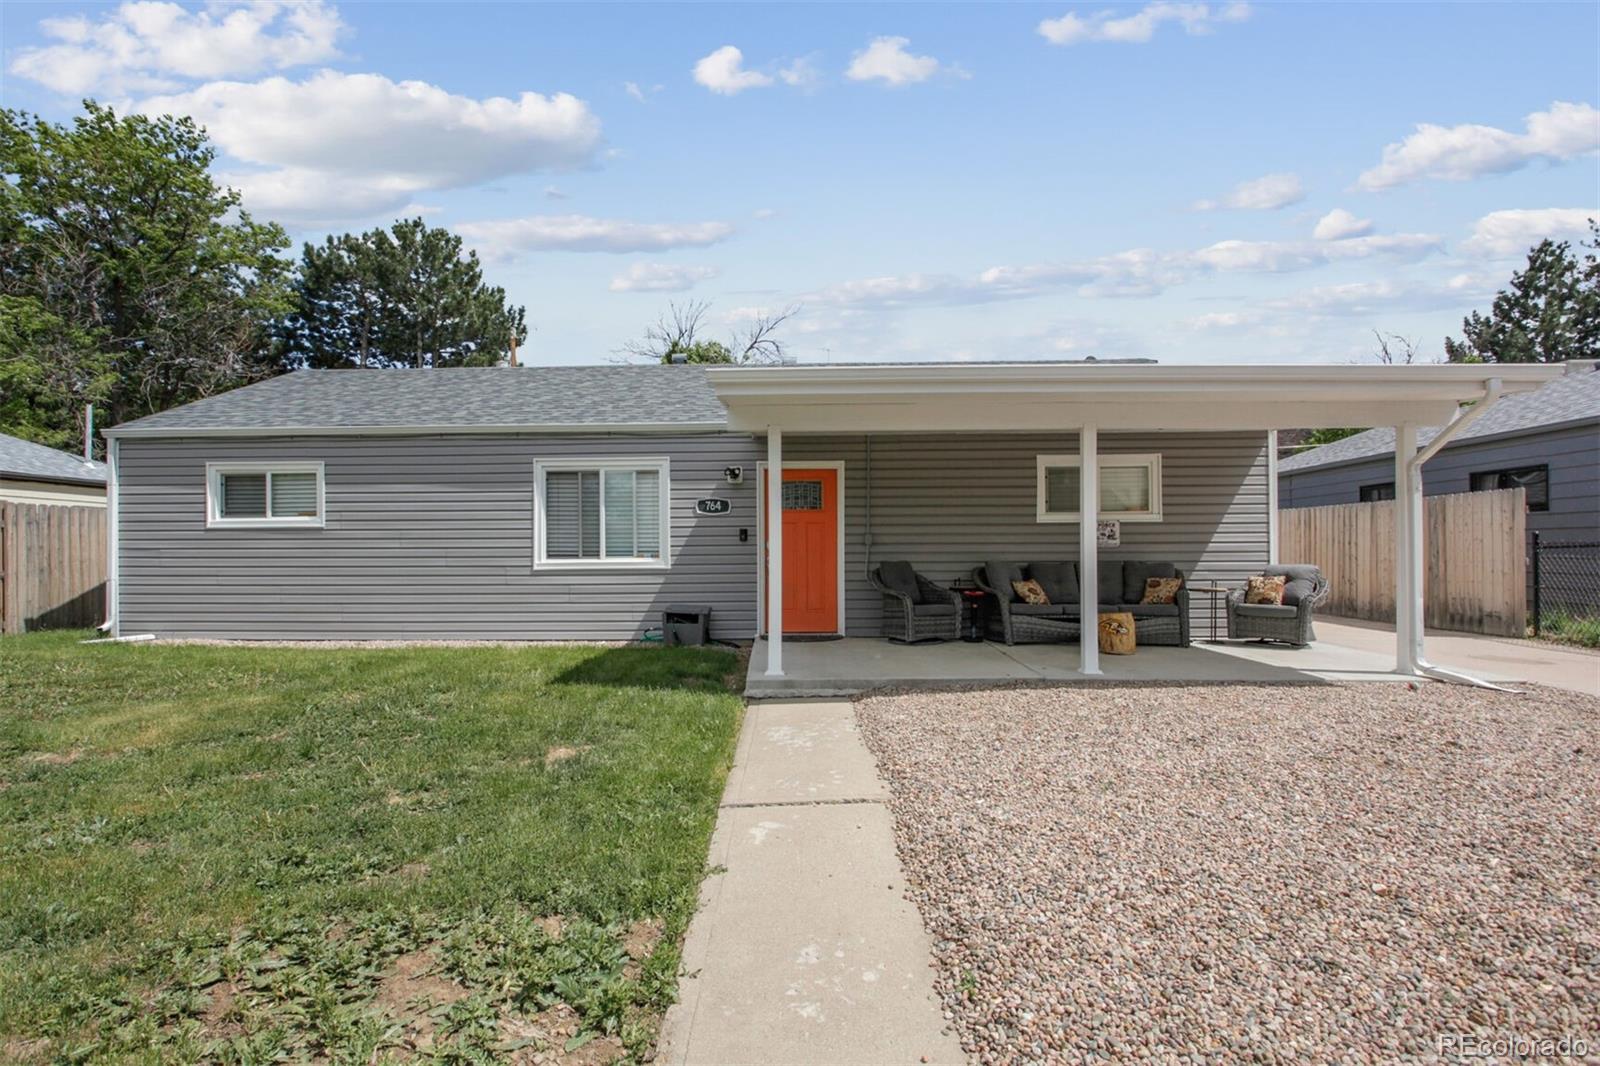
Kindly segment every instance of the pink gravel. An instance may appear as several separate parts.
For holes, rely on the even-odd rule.
[[[1441,685],[1074,686],[868,696],[856,708],[863,733],[891,787],[899,853],[935,948],[936,986],[968,1052],[981,1063],[1148,1059],[1161,1062],[1452,1059],[1472,1040],[1551,1038],[1600,1062],[1600,699],[1551,689],[1515,695]]]

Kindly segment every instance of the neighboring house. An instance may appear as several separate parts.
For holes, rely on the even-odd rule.
[[[1550,541],[1600,541],[1600,377],[1595,360],[1562,363],[1567,373],[1533,392],[1505,397],[1424,465],[1425,492],[1430,495],[1524,487],[1528,506],[1527,529]],[[1394,499],[1394,430],[1380,427],[1279,460],[1278,498],[1281,509]],[[1438,431],[1419,431],[1418,446],[1425,446]]]
[[[1163,366],[1090,363],[784,366],[620,366],[297,372],[112,428],[112,615],[117,633],[240,638],[637,638],[672,604],[710,605],[714,637],[744,640],[769,627],[781,634],[878,635],[882,602],[866,575],[879,561],[904,558],[938,581],[953,582],[987,559],[1077,559],[1088,603],[1100,559],[1169,560],[1199,582],[1239,583],[1274,556],[1270,431],[1302,425],[1393,424],[1422,414],[1441,421],[1460,402],[1482,395],[1489,372],[1468,367]],[[769,498],[784,512],[769,564],[782,575],[781,608],[766,627],[762,513]],[[1119,523],[1114,545],[1078,538],[1082,508]],[[1511,394],[1539,386],[1551,369],[1494,370]],[[1083,457],[1095,455],[1100,491],[1079,474]],[[763,492],[765,463],[782,470],[781,483]],[[1097,673],[1093,640],[1082,648],[1083,670]],[[782,671],[777,641],[767,671]]]
[[[104,507],[107,478],[105,464],[0,433],[0,501]]]

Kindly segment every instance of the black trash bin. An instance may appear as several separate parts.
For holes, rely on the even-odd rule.
[[[709,621],[712,607],[702,605],[669,605],[664,609],[662,626],[664,643],[668,645],[704,645],[709,643]]]

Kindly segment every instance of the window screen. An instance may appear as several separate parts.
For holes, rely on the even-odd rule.
[[[1360,502],[1372,502],[1394,500],[1396,496],[1394,482],[1386,482],[1359,486],[1358,497]]]
[[[298,473],[276,472],[269,475],[271,507],[271,515],[276,518],[293,517],[315,517],[318,512],[318,501],[317,474],[310,472]]]
[[[223,473],[221,479],[220,518],[262,518],[266,517],[267,477],[266,473]]]
[[[662,558],[663,532],[661,528],[662,474],[657,468],[631,469],[604,468],[587,470],[557,470],[544,472],[544,558],[551,560],[626,560]]]
[[[1117,464],[1114,460],[1104,459],[1100,463],[1099,511],[1105,517],[1129,514],[1148,514],[1154,511],[1154,465],[1143,460],[1136,464]],[[1080,501],[1080,467],[1073,466],[1047,466],[1043,469],[1045,509],[1048,514],[1078,514]]]
[[[1534,511],[1548,511],[1549,500],[1548,489],[1548,466],[1540,466],[1491,471],[1476,472],[1471,475],[1470,486],[1472,491],[1521,488],[1525,490],[1527,509]]]

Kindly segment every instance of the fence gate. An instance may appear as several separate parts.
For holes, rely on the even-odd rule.
[[[1525,636],[1527,623],[1526,508],[1523,488],[1426,497],[1424,501],[1425,558],[1424,597],[1425,625],[1438,628],[1507,636]],[[1395,502],[1379,501],[1281,510],[1279,560],[1320,566],[1330,583],[1330,599],[1319,609],[1328,615],[1384,621],[1395,619]]]
[[[1532,600],[1531,623],[1535,636],[1546,636],[1600,647],[1600,541],[1568,542],[1546,542],[1536,530],[1532,535],[1531,574],[1530,580]]]
[[[107,552],[107,509],[98,507],[0,502],[0,634],[14,634],[36,629],[96,626],[104,619]]]

